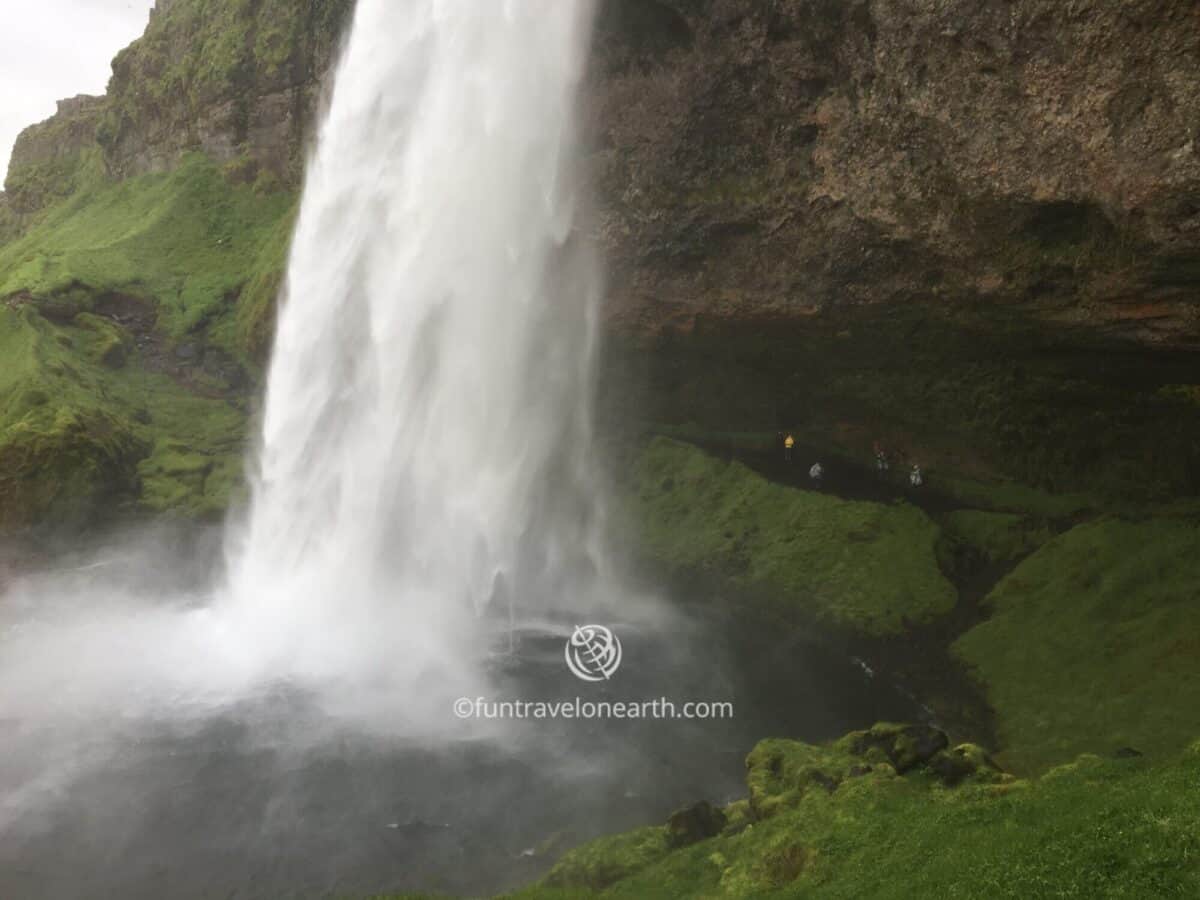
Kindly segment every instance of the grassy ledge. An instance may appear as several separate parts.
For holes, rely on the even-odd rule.
[[[199,516],[220,515],[241,482],[247,418],[245,400],[269,340],[276,296],[284,270],[295,205],[292,194],[231,183],[223,169],[201,155],[193,155],[171,173],[90,186],[53,208],[23,237],[0,248],[0,348],[6,363],[0,379],[0,533],[37,526],[82,525],[100,514],[143,511]]]
[[[634,482],[628,503],[646,554],[672,568],[709,570],[774,598],[781,615],[791,611],[874,636],[901,633],[908,624],[927,622],[952,610],[957,592],[939,570],[936,551],[941,529],[921,511],[909,505],[846,501],[819,493],[776,485],[738,463],[725,463],[689,445],[657,437],[642,451],[635,464]]]
[[[985,601],[993,614],[958,640],[953,650],[975,669],[998,716],[1005,763],[1019,771],[1041,771],[1089,749],[1113,750],[1126,745],[1156,756],[1176,752],[1194,737],[1200,698],[1200,599],[1200,526],[1184,518],[1134,521],[1108,518],[1079,526],[1045,544],[1002,581]]]

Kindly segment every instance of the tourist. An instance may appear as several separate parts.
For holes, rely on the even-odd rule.
[[[880,442],[876,440],[873,445],[874,454],[877,472],[882,475],[889,470],[889,463],[886,451]]]
[[[822,483],[824,471],[820,462],[815,462],[809,470],[809,475],[811,480],[815,487],[819,489]]]
[[[790,463],[792,460],[792,452],[795,444],[795,440],[792,434],[788,433],[784,439],[783,445],[784,447],[784,461]]]
[[[915,488],[923,486],[923,477],[921,469],[919,465],[914,463],[909,478],[911,486]]]

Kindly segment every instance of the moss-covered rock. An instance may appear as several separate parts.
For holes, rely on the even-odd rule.
[[[628,833],[600,839],[570,852],[553,868],[543,881],[547,887],[600,890],[643,869],[670,851],[667,830],[663,827],[646,827]]]
[[[301,4],[280,0],[177,0],[155,12],[143,37],[117,55],[97,139],[111,169],[121,177],[171,169],[186,152],[200,150],[222,162],[246,161],[294,185],[299,182],[305,149],[321,89],[353,7],[351,0],[315,0]]]
[[[748,768],[751,791],[778,799],[767,815],[698,843],[675,849],[667,847],[664,828],[651,828],[594,842],[567,854],[542,884],[512,895],[527,900],[561,897],[651,898],[728,897],[906,898],[911,897],[1188,897],[1200,890],[1200,873],[1193,862],[1200,847],[1200,820],[1194,814],[1194,784],[1200,773],[1200,752],[1193,750],[1159,765],[1087,755],[1039,780],[1021,781],[997,773],[982,750],[969,744],[941,751],[903,777],[881,762],[862,775],[849,748],[862,734],[819,748],[782,741],[765,742],[752,753]],[[956,760],[958,773],[974,766],[983,776],[944,777],[939,770]],[[810,777],[815,767],[832,780],[842,778],[829,790]],[[871,731],[893,733],[894,726]]]
[[[705,801],[701,801],[688,807],[677,811],[671,815],[666,824],[669,845],[673,848],[685,846],[720,834],[727,824],[728,820],[725,812]]]
[[[128,498],[136,489],[136,465],[146,449],[129,421],[91,410],[45,404],[0,432],[0,535],[33,524],[77,524],[89,520],[109,502]]]
[[[14,146],[4,186],[8,205],[17,225],[23,226],[34,220],[40,211],[75,192],[104,179],[106,171],[100,148],[95,142],[96,129],[104,110],[104,98],[81,96],[59,102],[56,115],[41,123],[26,128],[18,137]],[[0,243],[5,236],[0,232]]]
[[[0,351],[6,362],[0,375],[0,534],[53,524],[83,525],[95,518],[145,510],[209,516],[223,509],[242,481],[245,412],[227,398],[201,395],[170,375],[149,370],[146,356],[123,327],[107,316],[82,312],[63,322],[49,320],[35,303],[0,306]]]

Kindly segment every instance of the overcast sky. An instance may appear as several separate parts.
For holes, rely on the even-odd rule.
[[[144,31],[154,0],[0,0],[0,182],[7,170],[11,148],[20,130],[52,116],[56,100],[83,93],[100,95],[106,88],[112,57]]]

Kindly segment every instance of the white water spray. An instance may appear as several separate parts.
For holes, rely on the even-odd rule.
[[[588,460],[592,333],[597,284],[591,257],[575,229],[579,207],[574,107],[586,55],[591,10],[583,1],[362,0],[309,176],[293,249],[268,388],[259,479],[244,540],[232,553],[230,602],[259,662],[299,678],[344,678],[367,667],[404,685],[459,676],[483,632],[475,623],[490,605],[554,606],[557,592],[592,590],[580,577],[605,565],[596,543],[599,507]]]
[[[309,173],[290,262],[267,393],[258,476],[247,521],[229,530],[228,579],[208,598],[148,598],[146,589],[82,584],[74,577],[38,583],[21,600],[34,614],[7,634],[0,669],[0,712],[22,721],[50,720],[67,710],[80,721],[115,715],[181,718],[223,709],[282,683],[301,689],[334,715],[349,714],[404,734],[427,735],[453,724],[450,699],[484,687],[483,661],[511,618],[574,608],[592,611],[614,598],[601,539],[603,515],[590,457],[590,397],[597,272],[577,223],[581,211],[574,111],[591,29],[591,0],[361,0]]]

